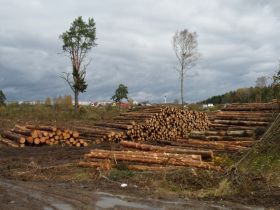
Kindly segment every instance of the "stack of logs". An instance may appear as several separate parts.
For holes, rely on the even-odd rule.
[[[75,127],[74,129],[80,132],[80,136],[84,139],[90,140],[97,144],[101,143],[102,141],[113,142],[119,142],[123,140],[142,141],[154,141],[158,139],[170,139],[183,138],[190,130],[207,130],[210,123],[205,113],[194,111],[190,111],[182,110],[174,106],[153,106],[151,107],[143,107],[136,110],[122,113],[118,116],[109,121],[102,121],[94,123],[94,125],[89,127]]]
[[[174,140],[186,136],[190,131],[194,130],[198,130],[203,131],[208,129],[209,123],[208,118],[206,114],[202,112],[192,111],[183,110],[177,107],[169,107],[162,108],[161,112],[157,113],[147,120],[142,124],[133,125],[133,127],[127,131],[128,139],[138,141],[143,141],[148,140],[154,141],[158,139],[169,139]]]
[[[213,157],[213,152],[210,150],[196,150],[184,148],[180,148],[169,146],[155,146],[141,143],[137,143],[129,141],[121,141],[122,150],[109,150],[93,149],[90,153],[85,155],[85,161],[79,163],[80,166],[85,167],[96,167],[96,168],[109,170],[113,167],[117,167],[119,163],[125,164],[129,170],[154,170],[158,171],[167,170],[175,170],[184,167],[193,167],[205,169],[221,171],[221,169],[219,166],[215,166],[211,161]]]
[[[188,166],[200,168],[216,170],[220,171],[222,169],[212,163],[212,158],[222,153],[243,152],[257,142],[260,136],[259,132],[264,132],[273,121],[276,111],[274,106],[262,104],[245,104],[237,105],[235,104],[226,108],[221,111],[208,113],[208,118],[211,122],[207,131],[204,126],[200,127],[201,122],[208,122],[207,118],[200,114],[193,114],[197,112],[187,112],[196,116],[190,124],[199,125],[189,129],[185,127],[187,133],[180,133],[180,127],[177,131],[179,136],[158,135],[154,139],[152,135],[145,135],[145,131],[158,131],[157,126],[164,126],[170,131],[177,126],[176,121],[171,120],[174,124],[169,127],[168,123],[170,120],[168,115],[161,115],[163,112],[160,107],[149,108],[136,112],[131,112],[125,113],[115,119],[114,123],[108,123],[107,126],[122,126],[122,132],[126,133],[126,139],[131,141],[120,140],[121,147],[116,150],[93,150],[88,154],[85,155],[85,162],[80,162],[80,166],[93,167],[104,169],[126,165],[127,169],[136,170],[154,170],[158,171],[167,170],[174,170]],[[170,118],[178,118],[176,114]],[[141,141],[146,140],[145,144]],[[146,119],[149,115],[150,119]],[[155,119],[160,119],[159,122]],[[137,130],[140,126],[140,131]],[[161,116],[168,116],[166,118]]]
[[[209,112],[208,116],[211,122],[210,129],[211,130],[255,130],[260,128],[265,129],[271,123],[278,112],[277,105],[276,103],[253,103],[251,104],[233,104],[226,106],[222,111],[210,113]]]
[[[233,103],[226,106],[223,110],[226,111],[262,111],[267,112],[276,111],[277,113],[279,106],[279,105],[277,101],[271,101],[273,102],[265,103]]]
[[[249,148],[257,142],[257,141],[271,123],[276,115],[277,111],[277,104],[273,103],[251,103],[249,104],[232,104],[227,106],[221,111],[208,113],[208,117],[211,123],[208,131],[191,131],[187,139],[179,139],[175,142],[167,142],[171,145],[182,145],[197,148],[205,148],[212,149],[215,153],[222,152],[241,152]]]
[[[144,141],[154,141],[158,139],[172,139],[183,138],[186,134],[192,130],[208,130],[209,122],[207,115],[205,113],[194,111],[181,110],[180,108],[172,106],[155,106],[153,107],[143,108],[137,111],[133,111],[120,114],[120,116],[116,117],[110,122],[102,122],[96,123],[92,128],[75,128],[87,134],[87,137],[96,137],[98,141],[120,142],[121,140]]]
[[[1,137],[1,142],[13,147],[23,147],[27,145],[31,146],[34,145],[54,145],[59,144],[73,146],[78,147],[85,146],[89,146],[86,140],[80,138],[79,132],[68,129],[59,129],[55,127],[51,126],[36,126],[32,125],[22,126],[16,125],[15,128],[9,131],[5,131],[1,133],[2,139]]]

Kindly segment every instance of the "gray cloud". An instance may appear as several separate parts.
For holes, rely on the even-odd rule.
[[[69,59],[61,54],[61,41],[57,37],[68,28],[73,19],[80,15],[85,18],[93,17],[97,25],[98,46],[91,51],[90,55],[94,59],[87,71],[88,91],[80,96],[82,100],[109,100],[118,84],[123,83],[129,87],[130,96],[137,100],[163,101],[165,95],[170,102],[179,97],[178,75],[174,69],[176,61],[171,45],[171,39],[175,31],[186,28],[199,34],[199,51],[203,56],[196,67],[190,71],[185,83],[185,98],[189,101],[198,101],[213,95],[218,94],[241,87],[253,86],[257,76],[271,76],[275,71],[280,49],[280,45],[278,41],[280,24],[278,11],[280,7],[279,1],[258,0],[240,1],[227,1],[215,0],[211,1],[193,0],[137,0],[133,1],[125,0],[107,0],[103,1],[91,0],[78,1],[74,0],[49,1],[37,0],[22,1],[18,0],[0,0],[0,89],[4,90],[9,100],[28,100],[43,99],[49,96],[55,97],[59,95],[70,94],[70,90],[66,83],[60,78],[61,72],[71,71]]]

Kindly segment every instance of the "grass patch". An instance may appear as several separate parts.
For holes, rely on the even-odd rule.
[[[116,181],[125,179],[126,180],[132,177],[135,174],[132,171],[128,170],[124,170],[112,169],[110,173],[108,178],[113,180]]]
[[[83,170],[83,171],[73,173],[72,175],[71,173],[71,178],[76,181],[90,181],[88,180],[92,179],[92,177],[89,172]]]
[[[232,166],[235,162],[235,161],[226,154],[222,154],[218,156],[214,156],[213,161],[215,165],[222,166],[224,168],[228,168]]]
[[[1,117],[0,126],[3,128],[11,126],[15,123],[24,123],[28,122],[37,123],[44,123],[67,124],[81,124],[79,123],[89,124],[97,120],[110,119],[120,113],[120,110],[115,107],[111,107],[107,106],[103,107],[81,106],[79,110],[78,114],[75,113],[74,108],[70,107],[56,106],[51,106],[40,104],[35,105],[23,104],[11,104],[6,106],[0,107],[0,119]]]
[[[234,190],[233,191],[232,183],[227,179],[222,180],[219,184],[219,187],[218,188],[214,190],[214,196],[221,196],[233,194]]]

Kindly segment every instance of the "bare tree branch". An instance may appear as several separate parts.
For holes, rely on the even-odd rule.
[[[74,87],[74,83],[71,81],[70,77],[70,73],[63,72],[64,75],[60,76],[60,77],[66,81],[74,93],[74,90],[75,92],[73,85]]]

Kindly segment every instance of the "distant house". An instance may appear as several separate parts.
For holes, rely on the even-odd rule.
[[[90,105],[91,103],[92,102],[86,101],[79,101],[79,105]]]
[[[92,106],[99,107],[113,104],[110,102],[104,101],[100,101],[98,102],[91,102],[90,105]]]
[[[139,103],[140,102],[134,101],[133,100],[133,105],[138,105]]]
[[[35,104],[39,102],[40,101],[35,102],[37,101],[20,101],[17,103],[22,104],[35,105]]]
[[[127,109],[129,108],[129,103],[121,102],[118,104],[120,108]]]
[[[204,109],[208,108],[207,104],[202,104],[202,108]]]
[[[208,104],[203,104],[202,107],[204,109],[210,108],[215,106],[211,103]]]

